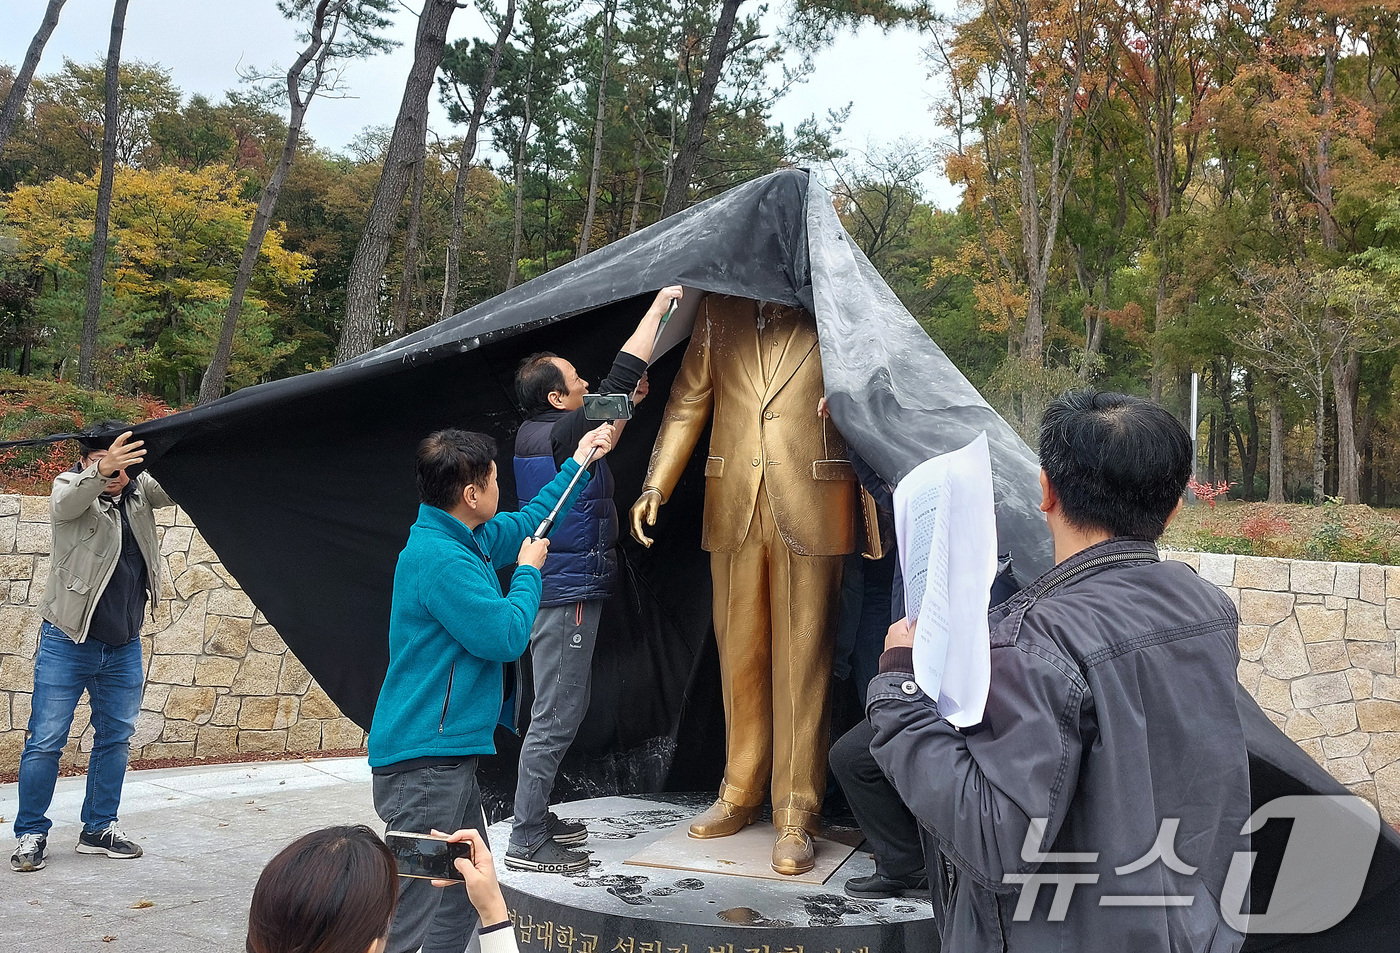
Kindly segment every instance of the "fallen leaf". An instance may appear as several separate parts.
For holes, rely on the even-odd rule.
[[[146,909],[155,906],[154,902],[148,899],[143,898],[131,905],[131,909]]]

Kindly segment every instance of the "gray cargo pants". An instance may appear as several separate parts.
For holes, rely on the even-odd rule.
[[[576,735],[588,708],[591,690],[591,664],[603,602],[585,601],[562,606],[542,607],[536,617],[530,641],[535,696],[531,711],[531,719],[521,750],[514,807],[514,823],[509,846],[528,851],[538,847],[546,837],[548,807],[559,764]]]
[[[476,780],[476,757],[467,757],[457,764],[417,768],[372,778],[375,809],[389,830],[428,834],[433,829],[448,833],[465,828],[478,830],[485,841],[487,833],[480,792]],[[410,953],[421,948],[424,953],[462,953],[479,924],[476,912],[462,887],[437,888],[429,880],[400,877],[398,905],[388,935],[385,953]]]

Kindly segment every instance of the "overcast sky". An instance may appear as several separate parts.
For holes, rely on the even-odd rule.
[[[847,151],[862,151],[907,135],[932,141],[941,134],[929,111],[936,84],[927,77],[918,39],[912,32],[869,29],[841,36],[816,58],[813,78],[795,89],[774,109],[774,118],[791,129],[800,119],[851,103],[853,108],[840,143]],[[297,51],[296,28],[278,14],[274,0],[137,0],[129,7],[122,57],[160,63],[185,93],[202,93],[214,98],[237,84],[238,66],[288,64]],[[406,7],[397,14],[392,34],[403,44],[392,52],[348,65],[344,78],[349,98],[314,102],[307,119],[308,132],[324,147],[340,150],[366,126],[392,124],[411,62],[415,19]],[[39,67],[40,74],[60,68],[63,56],[86,61],[104,57],[110,29],[111,0],[68,0]],[[46,6],[46,0],[0,0],[0,62],[19,65]],[[922,177],[927,195],[942,207],[953,207],[958,194],[936,168]],[[487,27],[473,8],[457,12],[448,38],[488,34]],[[446,135],[449,125],[434,96],[432,126]],[[416,10],[420,0],[405,0]]]

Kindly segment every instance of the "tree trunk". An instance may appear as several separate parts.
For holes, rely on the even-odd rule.
[[[711,42],[705,68],[694,100],[691,105],[681,146],[672,171],[660,216],[663,220],[688,205],[689,189],[704,137],[704,130],[712,106],[713,96],[729,53],[729,46],[736,20],[737,10],[743,0],[724,0]]]
[[[513,239],[511,262],[506,286],[507,290],[514,287],[518,280],[519,262],[523,244],[523,193],[525,156],[531,120],[530,97],[532,93],[533,67],[533,58],[527,70],[524,106],[525,111],[516,152],[514,173],[515,183]],[[547,248],[544,254],[547,262],[548,253]]]
[[[675,159],[677,154],[678,118],[680,111],[681,91],[683,87],[682,78],[683,68],[687,58],[678,51],[675,58],[676,66],[671,105],[669,112],[669,132],[665,157],[663,163],[663,188],[661,206],[663,210],[668,207],[675,167]]]
[[[1237,429],[1232,399],[1233,373],[1233,361],[1226,356],[1212,362],[1212,371],[1221,407],[1221,415],[1217,435],[1218,444],[1217,455],[1220,461],[1221,478],[1223,482],[1229,484],[1231,472],[1230,443],[1231,431]]]
[[[589,252],[598,196],[603,144],[606,96],[611,37],[614,17],[614,6],[605,0],[603,12],[604,26],[597,106],[593,140],[593,156],[585,210],[576,256],[580,258]]]
[[[1106,324],[1110,289],[1109,285],[1110,279],[1106,268],[1099,285],[1099,301],[1095,311],[1092,327],[1087,335],[1085,357],[1079,373],[1080,380],[1087,383],[1093,371],[1096,356],[1100,353]]]
[[[351,265],[347,283],[344,325],[335,360],[340,364],[373,348],[380,316],[382,281],[393,229],[424,140],[429,98],[445,46],[445,35],[457,5],[455,0],[425,0],[415,39],[415,54],[372,205]]]
[[[1167,279],[1164,266],[1159,262],[1159,273],[1156,286],[1154,318],[1154,327],[1152,347],[1153,363],[1151,375],[1151,399],[1159,404],[1163,398],[1165,381],[1169,372],[1163,353],[1163,347],[1161,341],[1167,307]]]
[[[1314,419],[1315,433],[1313,445],[1313,505],[1321,504],[1326,497],[1325,483],[1326,471],[1325,439],[1326,421],[1325,391],[1320,390],[1315,396],[1314,409]]]
[[[1284,452],[1285,427],[1279,383],[1275,381],[1274,392],[1270,397],[1270,427],[1269,476],[1268,503],[1285,503],[1284,470],[1285,457]]]
[[[1372,439],[1373,416],[1371,402],[1368,401],[1365,410],[1361,412],[1357,428],[1358,441],[1362,457],[1360,472],[1360,495],[1361,501],[1370,505],[1378,505],[1374,499],[1374,443]]]
[[[408,314],[412,301],[419,256],[419,235],[424,187],[426,158],[426,141],[423,152],[414,170],[410,195],[409,217],[407,225],[401,281],[394,307],[394,327],[396,337],[404,335],[408,328]]]
[[[543,188],[544,192],[543,201],[543,220],[541,224],[541,257],[542,271],[547,273],[550,269],[550,253],[552,246],[552,175],[553,169],[551,165],[550,150],[547,145],[543,151],[544,165]]]
[[[1216,413],[1212,411],[1208,414],[1207,423],[1207,472],[1208,476],[1207,482],[1213,484],[1217,482],[1217,440]]]
[[[512,255],[506,286],[507,291],[517,285],[519,274],[519,262],[523,244],[523,225],[524,141],[523,137],[517,148],[517,153],[514,165],[514,213]]]
[[[516,0],[508,0],[506,11],[478,94],[474,100],[466,134],[460,156],[453,192],[452,229],[445,255],[443,295],[439,315],[444,319],[456,313],[458,288],[460,283],[460,250],[464,232],[465,196],[466,187],[477,144],[479,129],[504,49],[512,31],[516,12]]]
[[[95,361],[100,320],[103,283],[106,262],[109,225],[117,142],[119,73],[120,55],[128,0],[115,0],[105,75],[105,100],[102,157],[91,259],[86,291],[86,301],[79,361],[79,384],[91,389],[96,386]]]
[[[1244,388],[1248,429],[1247,435],[1242,434],[1237,422],[1233,427],[1236,444],[1241,460],[1243,498],[1248,501],[1256,500],[1255,488],[1258,460],[1259,422],[1254,390],[1254,380],[1252,374],[1246,371]]]
[[[28,48],[24,61],[16,74],[10,90],[0,111],[0,152],[3,152],[6,142],[11,135],[21,113],[24,100],[47,42],[57,26],[62,8],[67,0],[49,0],[43,19]]]
[[[1037,367],[1043,366],[1044,317],[1043,319],[1045,286],[1033,279],[1029,282],[1026,320],[1021,339],[1021,355],[1023,360]]]
[[[225,387],[237,325],[247,291],[279,198],[297,150],[307,108],[321,86],[325,61],[332,48],[324,36],[331,0],[319,0],[309,33],[309,42],[288,71],[286,83],[289,108],[288,132],[278,163],[261,195],[235,278],[218,341],[209,366],[203,376],[197,403],[208,403],[221,397]],[[315,63],[312,85],[304,93],[300,86],[305,69]]]
[[[1346,355],[1336,354],[1331,363],[1337,431],[1337,457],[1338,475],[1337,494],[1350,504],[1360,503],[1359,467],[1360,463],[1355,412],[1357,392],[1359,384],[1359,354],[1352,352]]]
[[[634,146],[634,160],[636,180],[630,221],[627,234],[631,235],[637,231],[641,217],[641,206],[644,193],[645,171],[642,159],[642,144],[639,139]]]
[[[1323,126],[1316,150],[1316,185],[1314,193],[1319,210],[1319,236],[1324,247],[1330,251],[1337,251],[1339,243],[1338,229],[1335,217],[1335,204],[1330,165],[1331,128],[1329,124],[1335,101],[1336,68],[1339,43],[1337,17],[1327,19],[1327,47],[1324,53],[1324,70],[1320,116]]]

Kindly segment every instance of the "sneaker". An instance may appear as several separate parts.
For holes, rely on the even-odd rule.
[[[886,877],[877,873],[867,877],[853,878],[847,881],[843,891],[850,897],[862,899],[886,899],[898,897],[930,899],[930,891],[926,875],[919,873],[897,878]]]
[[[558,844],[566,846],[572,846],[584,843],[588,838],[589,832],[585,824],[578,821],[561,819],[552,812],[548,812],[546,828],[548,835]]]
[[[17,848],[11,859],[12,869],[17,872],[32,872],[45,868],[46,838],[43,834],[29,833],[20,837]]]
[[[93,854],[104,854],[111,859],[133,859],[142,856],[142,848],[126,837],[117,827],[116,822],[112,822],[108,827],[98,833],[85,830],[81,833],[76,849],[78,853]]]
[[[507,868],[518,870],[564,874],[571,875],[586,872],[589,865],[589,854],[569,849],[557,843],[551,838],[546,838],[539,846],[532,850],[510,846],[506,855],[505,864]]]

